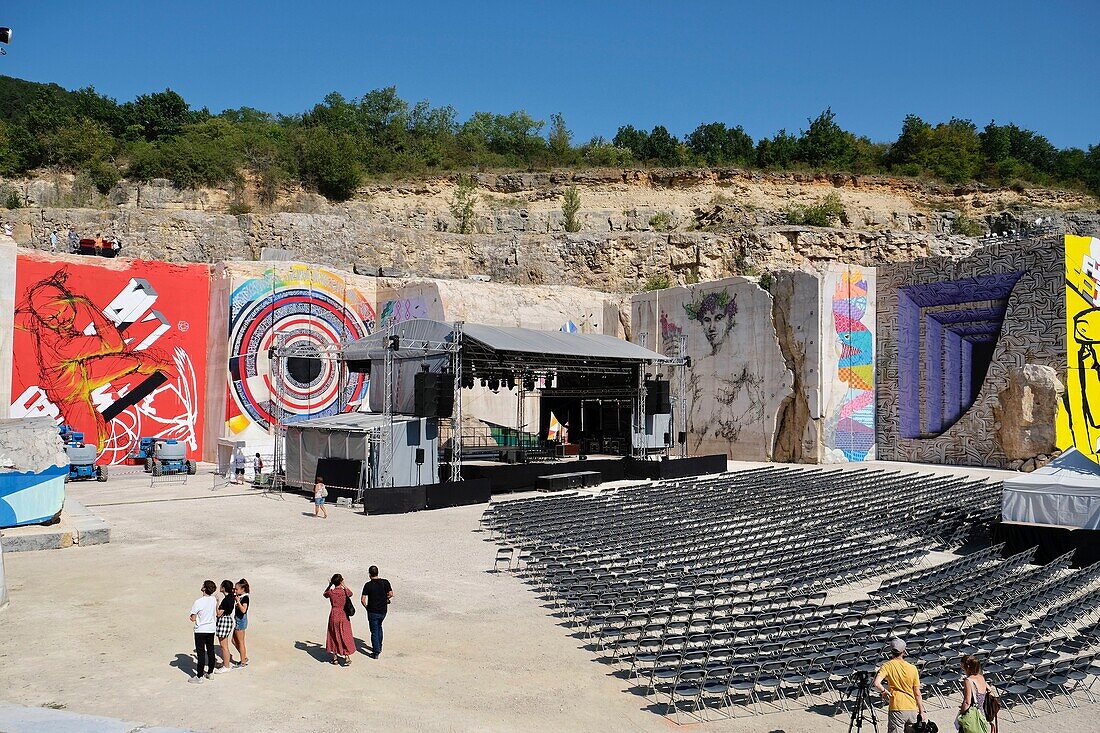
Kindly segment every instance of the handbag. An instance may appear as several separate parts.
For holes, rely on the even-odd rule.
[[[346,598],[344,605],[344,612],[349,618],[355,615],[356,611],[354,604],[352,601],[350,591]],[[988,733],[988,730],[984,732]]]
[[[959,715],[958,720],[959,729],[961,733],[990,733],[990,725],[983,712],[978,706],[974,704],[977,694],[976,683],[972,693],[972,702],[965,712]]]

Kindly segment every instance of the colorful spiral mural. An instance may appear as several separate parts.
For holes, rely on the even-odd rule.
[[[229,359],[227,423],[231,436],[246,438],[269,434],[276,421],[290,422],[333,414],[364,399],[368,382],[364,374],[344,374],[335,358],[322,358],[325,348],[368,335],[374,328],[375,314],[370,297],[335,272],[293,264],[280,270],[273,268],[235,284],[230,294],[229,321]],[[297,348],[305,354],[281,361],[274,370],[268,355],[280,336],[285,346]]]

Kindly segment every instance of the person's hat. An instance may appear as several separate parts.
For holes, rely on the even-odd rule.
[[[904,652],[906,648],[906,644],[904,640],[895,637],[891,640],[890,645],[892,649],[898,652]]]

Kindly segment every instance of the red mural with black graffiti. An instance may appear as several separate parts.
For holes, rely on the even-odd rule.
[[[180,265],[151,261],[116,261],[106,264],[78,262],[33,254],[20,254],[17,260],[12,416],[46,415],[84,434],[84,443],[98,445],[100,463],[122,463],[142,437],[173,438],[187,444],[192,455],[200,457],[206,371],[209,270],[205,265]]]

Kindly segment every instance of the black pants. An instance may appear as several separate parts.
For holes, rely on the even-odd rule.
[[[196,676],[201,676],[205,674],[212,674],[215,666],[215,654],[214,633],[199,633],[194,633],[197,661]]]

